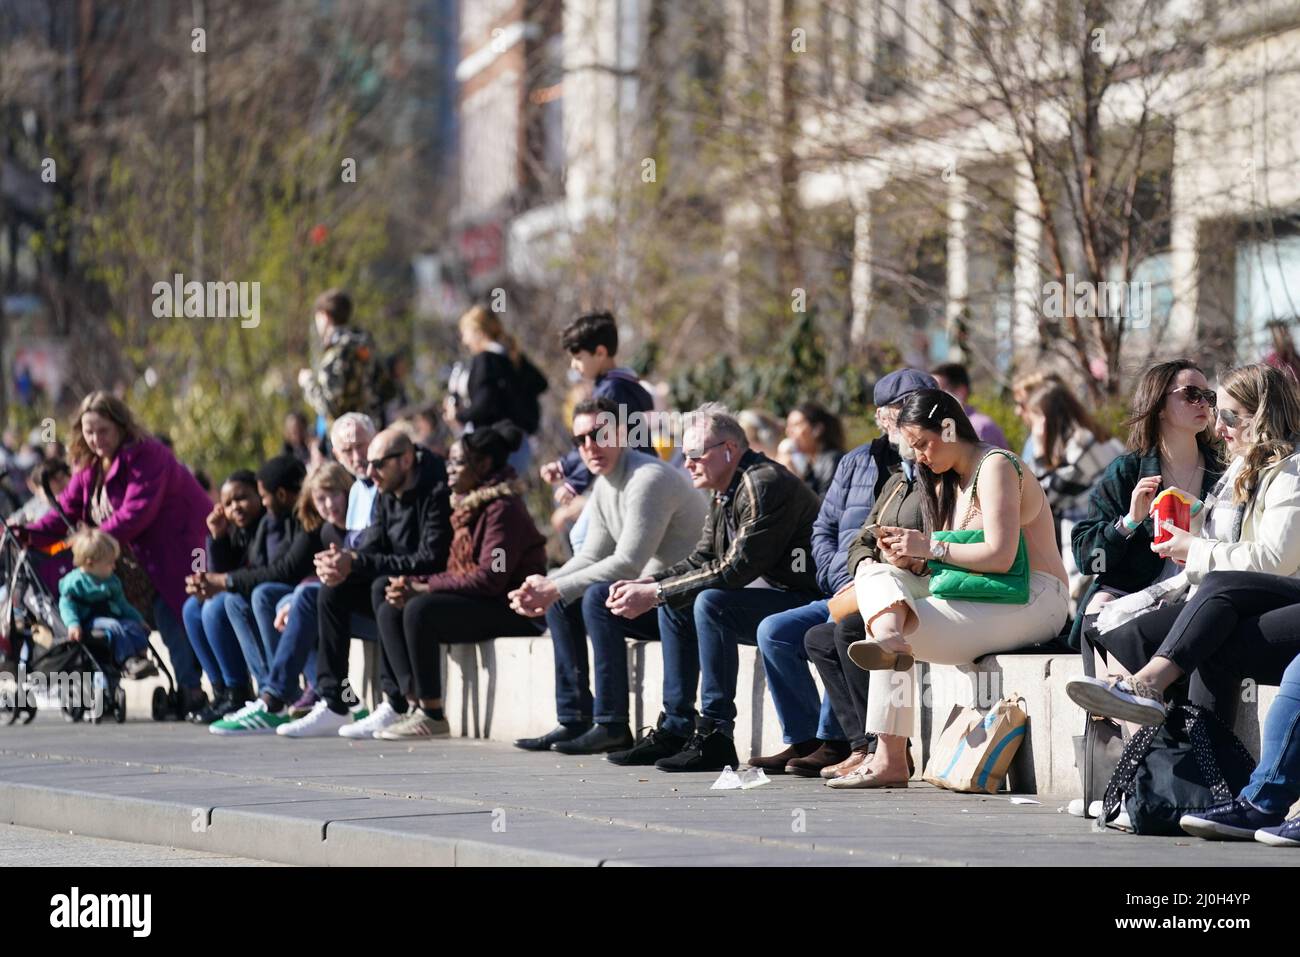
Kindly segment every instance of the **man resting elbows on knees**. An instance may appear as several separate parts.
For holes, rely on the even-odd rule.
[[[671,466],[654,455],[628,448],[624,430],[618,427],[618,407],[611,399],[601,397],[580,402],[573,413],[573,440],[587,469],[596,478],[589,490],[589,526],[578,554],[547,576],[531,576],[510,596],[513,608],[521,614],[546,617],[554,649],[558,727],[540,737],[519,739],[514,745],[526,750],[553,750],[568,754],[591,754],[631,748],[626,636],[650,640],[659,639],[659,619],[653,608],[629,620],[615,615],[607,603],[612,582],[632,576],[652,575],[685,558],[698,538],[707,512],[706,500],[682,471]],[[594,647],[596,684],[594,701],[589,686],[588,635]]]
[[[733,740],[740,643],[755,644],[759,622],[773,614],[807,605],[819,597],[811,546],[811,532],[821,502],[801,479],[760,453],[750,450],[743,428],[723,406],[709,402],[688,415],[683,444],[684,457],[695,487],[714,493],[702,535],[693,553],[669,569],[631,581],[616,582],[609,593],[613,612],[632,620],[657,607],[664,662],[663,710],[657,727],[630,750],[609,754],[612,764],[653,765],[664,771],[715,771],[738,764]],[[701,679],[701,710],[696,722],[695,687]]]

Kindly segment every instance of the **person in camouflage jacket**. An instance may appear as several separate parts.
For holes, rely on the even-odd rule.
[[[299,375],[299,382],[310,405],[329,422],[348,412],[360,412],[379,422],[380,404],[376,389],[378,363],[374,340],[368,332],[350,325],[352,303],[347,294],[340,290],[329,290],[319,296],[315,304],[315,324],[324,346],[320,360],[315,370],[303,369]]]

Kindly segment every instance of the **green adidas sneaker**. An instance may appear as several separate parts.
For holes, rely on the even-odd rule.
[[[292,721],[287,709],[279,713],[273,713],[267,710],[266,703],[259,698],[209,726],[211,734],[226,736],[275,733],[277,728]]]

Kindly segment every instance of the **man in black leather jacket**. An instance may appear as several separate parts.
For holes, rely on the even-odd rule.
[[[695,487],[714,492],[701,538],[691,556],[653,577],[612,585],[608,604],[615,613],[632,618],[657,605],[664,664],[664,711],[655,730],[630,750],[608,755],[612,764],[653,765],[664,771],[706,771],[739,764],[733,742],[739,643],[755,644],[758,624],[769,615],[807,604],[817,597],[816,571],[811,551],[811,530],[819,508],[818,498],[798,477],[760,453],[750,450],[741,426],[724,407],[712,402],[689,414],[682,447]],[[696,721],[695,686],[702,675],[701,712]]]

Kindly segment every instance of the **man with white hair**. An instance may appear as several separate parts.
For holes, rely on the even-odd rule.
[[[270,669],[277,687],[297,684],[299,671],[305,671],[309,682],[313,681],[315,673],[315,652],[319,639],[319,620],[318,601],[321,584],[315,581],[301,584],[277,603],[277,619],[285,615],[281,635]],[[329,431],[334,458],[356,479],[349,493],[346,521],[347,528],[346,545],[355,546],[362,532],[371,525],[378,488],[367,476],[367,450],[377,431],[371,417],[351,411],[337,418]],[[352,633],[363,639],[379,640],[374,620],[363,615],[353,615]],[[313,686],[309,686],[305,693],[288,707],[290,714],[309,712],[320,700]],[[232,720],[240,718],[243,710],[232,715]]]
[[[608,754],[608,761],[623,765],[654,765],[663,771],[714,771],[739,764],[733,744],[739,644],[755,644],[758,625],[767,616],[806,605],[820,597],[810,539],[821,501],[801,479],[750,446],[737,419],[718,403],[707,403],[688,415],[683,442],[684,460],[695,487],[713,492],[701,540],[686,559],[652,576],[613,584],[607,603],[616,614],[632,619],[657,606],[664,664],[663,710],[656,728],[630,750]],[[701,686],[701,709],[696,721],[695,690],[698,680]]]
[[[378,487],[367,475],[367,450],[377,431],[373,421],[368,415],[351,411],[337,418],[329,431],[334,458],[356,479],[349,493],[347,524],[350,539],[370,525],[375,501],[378,493]]]

